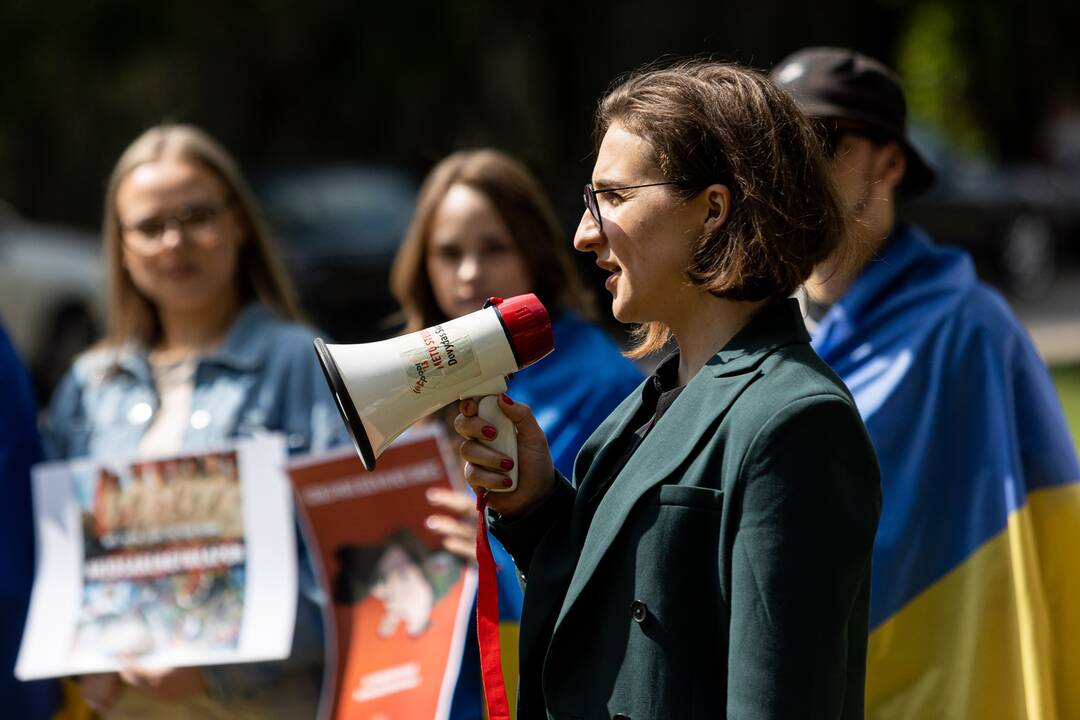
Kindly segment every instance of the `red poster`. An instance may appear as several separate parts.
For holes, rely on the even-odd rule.
[[[333,600],[328,625],[336,639],[329,651],[327,674],[334,684],[324,693],[323,716],[341,720],[406,720],[447,717],[456,683],[476,585],[475,570],[441,547],[440,538],[423,525],[431,511],[424,494],[431,487],[455,487],[452,457],[441,430],[434,428],[415,432],[383,451],[375,470],[367,473],[353,450],[295,462],[289,469],[327,596]]]

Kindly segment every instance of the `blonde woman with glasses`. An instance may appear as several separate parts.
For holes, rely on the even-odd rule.
[[[253,197],[235,162],[219,144],[195,127],[168,124],[145,131],[122,155],[109,181],[104,214],[104,247],[109,273],[108,336],[95,348],[78,358],[53,399],[46,428],[47,453],[53,458],[165,455],[198,450],[266,430],[285,433],[291,452],[319,451],[342,439],[341,427],[311,349],[313,332],[299,324],[294,295],[276,257]],[[300,599],[291,657],[282,662],[146,671],[134,667],[122,673],[82,677],[82,694],[89,705],[107,718],[315,717],[324,658],[320,615],[313,601],[315,584],[305,552],[301,550]]]

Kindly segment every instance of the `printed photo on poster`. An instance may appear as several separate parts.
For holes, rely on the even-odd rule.
[[[295,611],[296,564],[290,491],[285,475],[285,446],[279,437],[268,437],[206,452],[166,458],[118,460],[108,463],[90,460],[45,464],[34,469],[35,521],[37,525],[39,561],[18,670],[25,678],[120,669],[133,663],[148,667],[211,664],[281,658],[288,654]],[[252,629],[259,619],[268,623],[257,631]]]
[[[374,471],[366,472],[354,452],[298,460],[289,466],[301,512],[319,559],[320,574],[333,606],[327,619],[335,640],[330,646],[323,716],[337,720],[447,718],[456,683],[476,585],[476,570],[442,548],[441,540],[423,524],[430,511],[425,494],[430,487],[458,487],[452,456],[441,428],[432,427],[410,433],[383,452]]]
[[[244,599],[245,560],[241,489],[235,451],[130,463],[116,471],[100,466],[90,477],[75,475],[75,488],[82,518],[84,565],[82,600],[72,653],[75,662],[95,662],[102,656],[126,660],[177,648],[227,650],[237,647]]]

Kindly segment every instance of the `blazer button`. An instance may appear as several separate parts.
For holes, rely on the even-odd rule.
[[[633,620],[639,624],[644,622],[648,614],[648,608],[643,602],[636,600],[631,604],[631,615]]]

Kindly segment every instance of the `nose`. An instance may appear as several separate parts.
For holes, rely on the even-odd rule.
[[[160,242],[162,248],[172,248],[180,245],[183,240],[184,226],[174,218],[165,222]]]
[[[598,248],[603,244],[604,237],[599,226],[591,215],[587,208],[583,213],[576,231],[573,242],[575,249],[582,252],[597,252]]]
[[[480,273],[480,264],[479,259],[475,253],[468,253],[463,256],[458,268],[458,281],[464,283],[474,281]]]

